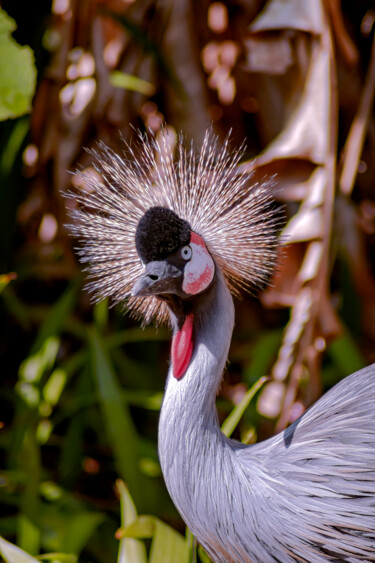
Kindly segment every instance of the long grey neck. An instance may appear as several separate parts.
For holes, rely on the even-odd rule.
[[[211,294],[202,306],[204,310],[200,311],[194,329],[194,352],[186,373],[180,380],[175,380],[170,369],[167,381],[166,389],[159,422],[159,456],[165,480],[172,499],[189,527],[197,536],[197,532],[193,527],[193,523],[197,523],[205,514],[199,504],[205,491],[200,491],[201,484],[207,483],[206,479],[202,479],[202,472],[214,470],[220,465],[222,452],[226,450],[227,440],[220,431],[215,404],[216,393],[220,384],[229,349],[234,322],[234,308],[232,298],[221,273],[218,272]]]
[[[184,376],[178,381],[173,377],[171,368],[169,371],[162,410],[161,425],[167,422],[164,415],[180,420],[187,416],[186,424],[190,425],[192,419],[202,418],[212,415],[216,418],[215,399],[222,377],[229,350],[234,323],[234,308],[233,301],[222,274],[218,270],[215,283],[210,293],[195,313],[194,318],[194,349],[190,364]]]

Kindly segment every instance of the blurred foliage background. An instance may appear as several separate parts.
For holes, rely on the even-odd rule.
[[[275,198],[285,206],[286,217],[279,268],[269,289],[256,298],[245,295],[237,305],[236,327],[227,371],[217,402],[222,422],[235,408],[242,413],[251,386],[264,374],[270,378],[243,414],[234,436],[249,443],[267,437],[297,418],[321,393],[349,373],[375,360],[375,122],[374,117],[375,53],[373,35],[375,12],[371,1],[310,0],[236,0],[225,2],[182,0],[60,0],[32,2],[3,1],[0,16],[0,204],[1,414],[0,534],[13,544],[1,539],[0,552],[6,561],[37,561],[33,556],[55,561],[110,562],[159,562],[208,561],[185,529],[166,492],[157,458],[157,424],[169,354],[168,330],[142,329],[119,308],[109,308],[107,301],[91,306],[65,225],[68,221],[64,189],[86,189],[77,168],[95,176],[87,150],[102,141],[121,153],[122,136],[130,140],[138,127],[158,135],[163,122],[172,136],[181,130],[199,144],[208,125],[223,139],[230,130],[234,146],[246,139],[247,154],[241,168],[256,178],[276,175]],[[137,518],[136,511],[153,516]]]

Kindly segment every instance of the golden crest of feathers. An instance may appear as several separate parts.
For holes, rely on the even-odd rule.
[[[173,145],[166,129],[156,138],[140,134],[135,145],[125,144],[125,154],[121,157],[102,144],[92,153],[99,178],[85,177],[86,190],[71,195],[79,204],[71,213],[73,221],[69,231],[80,241],[79,254],[82,262],[88,264],[89,279],[88,288],[98,300],[108,296],[116,303],[125,301],[127,309],[146,324],[152,320],[162,322],[168,319],[167,306],[154,297],[142,299],[131,297],[131,289],[143,271],[143,266],[137,254],[135,243],[135,234],[139,220],[151,206],[169,207],[181,218],[186,220],[204,240],[217,265],[222,271],[231,291],[236,294],[241,288],[250,289],[264,284],[274,268],[277,252],[277,243],[280,220],[272,205],[271,181],[249,184],[249,174],[239,172],[238,166],[244,148],[231,152],[228,137],[221,147],[217,138],[208,130],[199,152],[193,145],[186,149],[182,135]]]

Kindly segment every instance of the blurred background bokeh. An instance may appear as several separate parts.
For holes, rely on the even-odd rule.
[[[256,180],[275,176],[275,198],[286,214],[279,265],[269,288],[257,296],[244,295],[236,304],[236,327],[226,373],[217,402],[221,422],[247,398],[247,392],[261,376],[269,376],[235,428],[234,437],[249,443],[266,438],[295,420],[313,401],[343,377],[375,360],[375,123],[373,105],[375,83],[374,8],[372,1],[326,0],[231,0],[220,2],[185,0],[59,0],[31,2],[4,0],[0,12],[0,286],[1,334],[0,535],[32,555],[47,554],[45,560],[101,563],[210,561],[202,550],[198,554],[166,492],[157,457],[157,425],[169,355],[168,329],[142,328],[124,310],[105,301],[93,305],[84,289],[85,277],[74,253],[74,243],[65,226],[74,199],[63,198],[67,190],[86,190],[84,175],[96,176],[88,150],[103,142],[122,155],[124,138],[131,142],[138,129],[158,136],[163,123],[172,140],[181,131],[198,146],[210,125],[222,141],[230,131],[233,148],[245,141],[246,151],[241,170]],[[21,561],[20,552],[3,543],[0,552],[6,561]],[[149,538],[143,543],[129,543],[125,534]],[[136,511],[152,516],[136,521]]]

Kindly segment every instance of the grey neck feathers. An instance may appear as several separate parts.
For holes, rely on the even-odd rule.
[[[210,416],[210,413],[216,419],[215,399],[222,377],[229,350],[234,323],[234,308],[233,301],[222,274],[218,270],[214,286],[194,314],[194,352],[189,366],[183,377],[179,380],[175,380],[170,369],[169,371],[163,405],[163,415],[160,421],[164,421],[164,415],[181,420],[186,415],[188,419],[187,423],[192,420],[192,413],[198,418]]]
[[[232,298],[221,273],[217,271],[217,277],[212,293],[206,301],[195,328],[194,351],[190,364],[184,376],[179,381],[169,372],[159,425],[159,456],[165,480],[172,499],[189,527],[204,543],[204,521],[209,515],[205,512],[213,509],[207,503],[206,510],[204,497],[211,493],[207,490],[207,475],[218,470],[221,464],[223,454],[233,455],[228,446],[228,441],[221,432],[218,424],[215,399],[220,384],[228,353],[234,324],[234,308]],[[200,528],[200,533],[194,528],[194,524]]]

